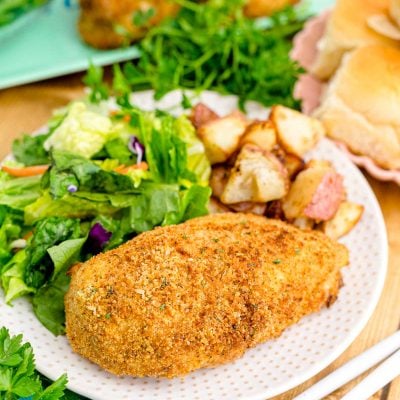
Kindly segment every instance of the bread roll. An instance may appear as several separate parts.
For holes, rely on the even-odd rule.
[[[400,50],[387,46],[373,45],[357,49],[345,55],[339,68],[329,85],[325,93],[320,107],[313,114],[322,121],[326,127],[328,136],[346,143],[353,152],[368,156],[385,169],[400,169],[400,114],[399,110],[400,98]]]
[[[374,44],[382,44],[396,47],[400,47],[400,42],[388,38],[372,30],[367,24],[368,17],[378,14],[388,14],[390,0],[337,0],[336,5],[329,19],[325,33],[318,45],[319,53],[311,69],[312,73],[321,80],[327,80],[332,75],[339,65],[342,58],[345,52],[362,46]]]
[[[400,0],[390,0],[390,15],[394,22],[400,27]]]

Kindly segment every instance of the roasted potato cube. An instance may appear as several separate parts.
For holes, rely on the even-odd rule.
[[[265,203],[243,202],[242,203],[238,203],[230,205],[229,208],[235,212],[244,213],[250,213],[258,215],[264,215],[266,211],[267,206],[266,203]]]
[[[284,200],[282,205],[286,218],[290,220],[302,217],[307,217],[317,221],[326,221],[332,218],[338,209],[340,204],[343,200],[345,195],[342,176],[337,173],[333,168],[320,166],[321,167],[310,167],[299,173],[292,184],[288,194]]]
[[[292,222],[294,226],[298,227],[300,229],[305,230],[309,230],[313,229],[315,222],[310,218],[304,217],[301,217],[297,218]]]
[[[362,215],[364,210],[364,206],[351,202],[345,201],[340,204],[339,208],[333,218],[327,221],[322,224],[322,229],[325,234],[331,238],[335,240],[345,235],[350,232],[353,228],[359,221]]]
[[[313,148],[320,139],[324,136],[325,132],[322,124],[317,120],[294,110],[279,105],[272,108],[270,118],[276,128],[278,141],[283,148],[289,153],[291,153],[301,157],[308,151]]]
[[[231,210],[226,206],[222,204],[219,200],[214,197],[211,197],[208,206],[208,210],[210,214],[216,214],[230,212]]]
[[[276,131],[271,121],[256,121],[249,125],[246,130],[240,142],[240,148],[245,144],[252,144],[257,146],[265,151],[271,151],[277,143]]]
[[[306,168],[319,168],[317,167],[326,168],[333,168],[332,164],[331,162],[327,160],[312,159],[308,161],[306,165]]]
[[[282,208],[282,201],[280,200],[275,200],[273,201],[272,201],[267,204],[267,208],[265,214],[267,218],[284,220],[285,217]]]
[[[287,153],[284,158],[284,164],[288,171],[289,177],[290,179],[295,178],[297,174],[305,168],[305,163],[303,159],[293,154]]]
[[[247,125],[245,119],[241,113],[233,113],[228,116],[211,121],[202,125],[197,131],[198,136],[203,142],[205,146],[206,154],[212,164],[220,163],[224,162],[237,150],[241,136],[244,134]]]
[[[229,177],[230,172],[230,168],[224,165],[218,165],[212,168],[212,170],[210,180],[210,188],[211,186],[213,196],[220,198],[224,190]]]
[[[242,148],[232,169],[227,183],[221,197],[221,201],[225,204],[233,204],[243,202],[266,202],[281,198],[286,195],[288,188],[288,181],[287,170],[277,158],[273,154],[263,151],[255,146],[247,144]]]
[[[190,119],[196,129],[200,128],[203,125],[207,123],[220,118],[217,113],[216,113],[211,109],[207,106],[202,103],[198,103],[192,110],[191,112]]]

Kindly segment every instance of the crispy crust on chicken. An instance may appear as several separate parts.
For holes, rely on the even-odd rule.
[[[65,299],[67,335],[73,350],[111,372],[120,375],[168,377],[181,376],[199,368],[215,366],[241,357],[247,349],[281,335],[282,331],[304,316],[331,304],[336,298],[341,280],[340,268],[348,263],[348,252],[344,246],[315,231],[302,231],[286,223],[254,215],[227,213],[197,218],[180,225],[160,228],[142,234],[116,249],[97,256],[71,270],[71,285]]]

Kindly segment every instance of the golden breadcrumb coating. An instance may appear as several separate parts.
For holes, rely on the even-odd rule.
[[[119,47],[140,39],[145,35],[149,27],[157,25],[164,19],[170,16],[174,16],[180,7],[173,0],[80,0],[81,11],[78,25],[79,31],[84,41],[94,47],[104,49]],[[135,25],[134,17],[136,13],[142,13],[145,15],[150,12],[151,18],[143,25]]]
[[[340,268],[348,263],[348,252],[344,246],[315,231],[302,231],[283,222],[249,214],[227,213],[197,218],[180,225],[159,228],[142,234],[116,249],[97,256],[71,269],[71,285],[65,299],[67,335],[73,350],[111,372],[120,375],[167,377],[181,376],[199,368],[214,366],[238,358],[249,348],[280,335],[284,329],[304,316],[332,303],[336,298],[341,281]]]

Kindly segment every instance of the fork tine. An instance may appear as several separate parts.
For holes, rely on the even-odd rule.
[[[355,357],[345,364],[293,399],[294,400],[318,400],[331,393],[386,358],[400,348],[400,331],[397,332],[383,340],[366,351]]]

